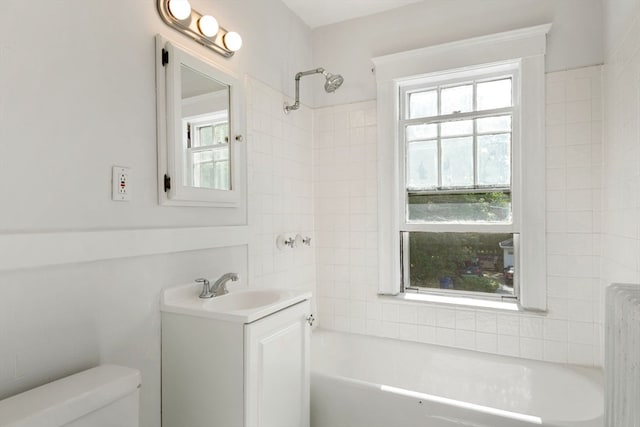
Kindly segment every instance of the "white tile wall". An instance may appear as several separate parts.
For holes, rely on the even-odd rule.
[[[605,124],[604,129],[602,215],[602,244],[601,263],[602,275],[601,286],[595,291],[601,299],[607,284],[616,282],[640,284],[640,74],[640,10],[636,7],[635,15],[629,16],[630,28],[616,28],[622,36],[620,40],[611,40],[612,51],[607,52],[604,70],[604,89],[605,94],[604,111]],[[609,9],[615,9],[621,6],[616,2],[606,2]],[[603,340],[603,330],[600,328],[599,339]],[[603,314],[601,309],[598,315],[602,320]]]
[[[417,319],[417,313],[400,312],[400,306],[382,304],[371,296],[377,290],[377,256],[376,109],[374,101],[316,110],[314,114],[314,171],[316,230],[317,242],[316,249],[319,314],[323,326],[362,333],[380,333],[384,329],[391,335],[398,334],[396,326],[400,320]]]
[[[547,204],[548,294],[549,310],[546,315],[511,313],[459,307],[409,303],[377,297],[376,101],[319,109],[314,112],[314,163],[317,286],[320,324],[326,328],[457,347],[526,358],[587,365],[601,365],[599,343],[596,337],[600,320],[597,315],[600,299],[598,290],[600,234],[599,225],[601,166],[601,67],[590,67],[547,74]]]
[[[256,80],[248,77],[245,82],[247,105],[248,197],[249,225],[251,231],[249,261],[251,287],[264,287],[315,288],[315,253],[313,245],[280,250],[276,246],[277,235],[310,237],[315,244],[313,212],[312,157],[312,112],[304,106],[288,115],[284,115],[283,102],[292,103],[279,92]]]
[[[640,192],[637,188],[640,184],[640,49],[637,42],[640,35],[640,13],[635,16],[634,23],[622,40],[618,41],[615,51],[609,53],[605,68],[604,79],[606,90],[605,116],[606,120],[605,132],[606,142],[604,154],[603,241],[603,277],[605,281],[615,281],[640,283]]]
[[[600,343],[595,336],[601,322],[597,314],[602,302],[596,290],[599,282],[600,224],[600,209],[602,165],[602,113],[601,66],[597,66],[547,74],[547,221],[548,291],[549,313],[543,320],[544,360],[601,366]],[[551,116],[550,112],[564,112],[556,117]]]

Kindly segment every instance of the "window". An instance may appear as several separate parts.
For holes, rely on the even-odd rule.
[[[513,108],[513,91],[514,75],[493,80],[432,87],[426,81],[423,85],[402,87],[399,127],[405,147],[405,177],[408,204],[407,215],[408,222],[432,222],[477,221],[511,223],[511,167]]]
[[[398,132],[401,145],[400,168],[403,198],[399,210],[403,216],[400,222],[402,270],[402,291],[450,293],[487,298],[517,298],[517,282],[513,256],[501,247],[507,244],[513,253],[514,231],[512,193],[512,156],[514,141],[514,128],[518,124],[516,88],[518,80],[518,63],[483,67],[470,71],[445,73],[430,77],[400,81]]]
[[[446,297],[430,296],[433,301],[468,301],[463,296],[475,296],[479,305],[498,307],[490,298],[515,295],[522,309],[546,311],[545,177],[544,108],[546,36],[552,25],[542,25],[373,58],[377,83],[378,131],[378,243],[379,293],[383,295],[403,295],[404,299],[417,300],[422,296],[413,291],[448,293]]]
[[[230,188],[229,157],[229,126],[225,113],[195,117],[189,117],[183,120],[183,124],[185,132],[185,162],[184,181],[187,186],[205,188],[225,190]]]

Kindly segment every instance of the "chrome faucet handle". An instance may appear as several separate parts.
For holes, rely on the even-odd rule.
[[[199,296],[199,298],[211,298],[215,295],[211,292],[210,285],[210,283],[207,279],[203,278],[199,278],[195,280],[195,282],[203,284],[203,288]]]

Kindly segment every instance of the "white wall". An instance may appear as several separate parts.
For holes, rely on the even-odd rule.
[[[640,284],[640,193],[638,189],[640,185],[640,47],[638,43],[640,39],[640,0],[620,1],[605,1],[607,46],[604,74],[605,100],[604,106],[605,126],[604,140],[603,205],[602,283],[603,287],[611,283],[619,282]]]
[[[157,13],[155,1],[92,1],[64,0],[39,4],[15,0],[3,0],[0,4],[0,89],[2,93],[0,112],[2,118],[0,156],[2,182],[20,184],[4,186],[0,231],[18,231],[211,225],[244,223],[246,214],[221,210],[158,207],[156,188],[155,85],[153,36],[158,33],[184,44],[241,75],[249,71],[280,91],[292,91],[295,71],[310,66],[310,31],[279,0],[259,1],[254,0],[209,2],[198,0],[192,2],[195,9],[215,13],[223,26],[237,30],[244,37],[244,48],[229,61],[203,48],[164,24]],[[111,165],[130,166],[133,200],[129,203],[113,203],[109,197]]]
[[[372,73],[372,57],[525,27],[548,23],[554,23],[548,39],[547,71],[556,71],[603,63],[601,0],[482,0],[432,0],[414,4],[384,13],[318,28],[313,31],[313,61],[318,66],[323,66],[332,72],[342,74],[345,79],[344,86],[333,95],[324,94],[320,87],[316,88],[315,106],[333,105],[375,99],[375,77]]]
[[[0,242],[6,233],[31,234],[46,231],[71,233],[82,230],[129,230],[174,227],[177,234],[184,227],[244,224],[249,215],[251,228],[259,218],[246,213],[202,208],[160,207],[157,202],[154,37],[157,33],[184,45],[236,73],[242,79],[248,73],[265,82],[282,101],[293,92],[294,72],[311,67],[311,31],[278,0],[191,0],[195,10],[213,13],[224,27],[240,32],[245,45],[230,61],[214,54],[164,24],[157,12],[155,0],[136,1],[118,0],[27,2],[20,0],[1,0],[0,7],[0,179],[3,199],[0,211]],[[119,363],[143,370],[142,426],[160,425],[160,332],[158,302],[161,289],[203,277],[214,278],[227,271],[240,271],[243,285],[247,283],[249,252],[247,245],[228,249],[210,249],[17,270],[0,270],[0,399],[97,363]],[[111,166],[131,166],[132,202],[118,203],[110,201]],[[266,276],[256,286],[287,286],[287,282],[276,283]],[[259,194],[255,179],[249,183],[251,194]],[[312,288],[314,273],[300,282]],[[312,230],[310,215],[300,231]],[[285,154],[272,159],[274,171]],[[117,252],[119,242],[113,241],[106,246]],[[290,258],[279,260],[286,270]],[[248,137],[251,159],[253,143]]]
[[[600,194],[601,144],[601,67],[597,66],[547,74],[547,267],[547,281],[538,285],[548,287],[548,312],[544,315],[529,313],[514,313],[446,305],[411,303],[378,296],[376,156],[376,103],[372,101],[322,108],[315,111],[314,164],[316,233],[317,237],[316,259],[319,320],[322,327],[344,331],[416,341],[526,358],[591,366],[601,365],[598,335],[599,326],[598,259],[600,241],[598,215]]]
[[[640,8],[640,2],[637,0],[603,0],[603,17],[604,47],[605,59],[609,62],[614,51],[618,49],[626,37],[628,32],[637,24],[638,15]]]

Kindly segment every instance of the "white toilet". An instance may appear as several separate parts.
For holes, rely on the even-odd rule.
[[[139,427],[139,390],[141,383],[140,372],[134,369],[113,365],[103,365],[64,378],[0,401],[0,427]]]

